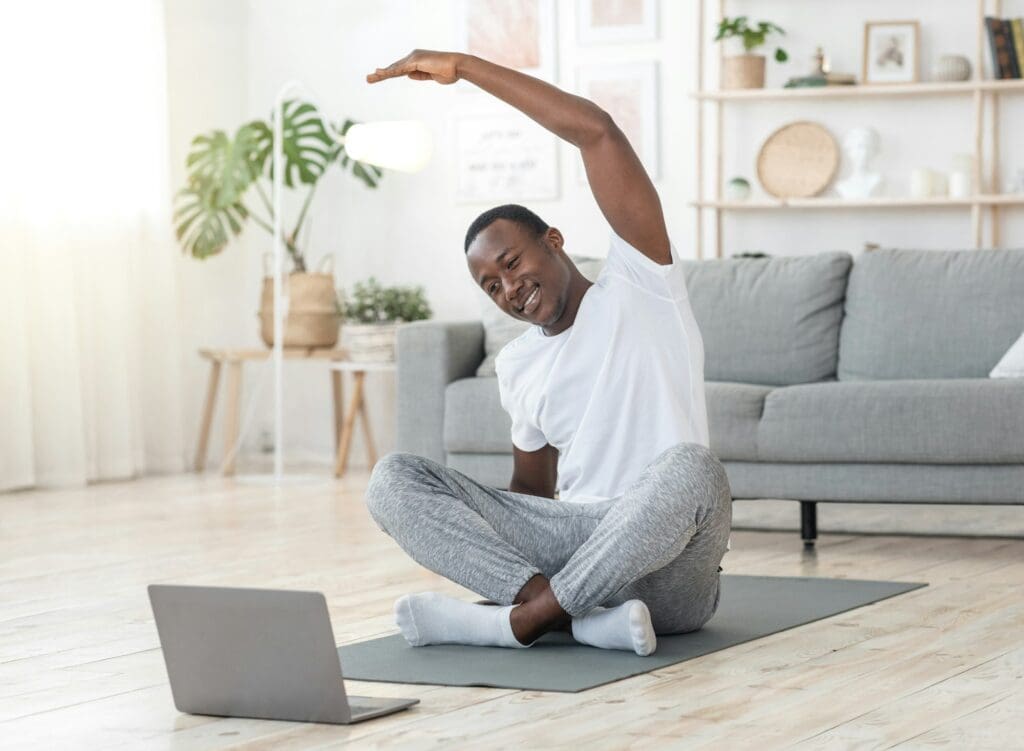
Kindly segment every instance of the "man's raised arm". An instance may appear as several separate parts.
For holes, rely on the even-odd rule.
[[[614,231],[622,238],[659,264],[671,264],[668,235],[660,202],[655,188],[627,139],[609,115],[591,101],[568,93],[538,79],[473,56],[458,53],[415,50],[404,58],[367,76],[367,81],[371,83],[402,76],[448,84],[464,79],[516,108],[547,129],[580,149],[591,189],[599,207]]]

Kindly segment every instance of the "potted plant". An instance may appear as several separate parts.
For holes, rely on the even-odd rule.
[[[723,60],[721,76],[721,88],[729,89],[763,88],[765,79],[765,59],[763,55],[749,54],[754,50],[765,44],[767,36],[772,33],[785,34],[783,29],[771,22],[762,21],[750,28],[746,15],[733,18],[724,18],[720,21],[714,41],[722,41],[730,38],[741,40],[744,54],[726,56]],[[775,61],[784,62],[788,60],[788,54],[781,47],[777,47],[774,54]]]
[[[188,169],[187,185],[177,194],[174,216],[177,236],[184,252],[202,260],[222,251],[233,236],[239,235],[248,220],[272,235],[273,210],[269,198],[272,167],[273,121],[254,120],[241,126],[232,138],[220,129],[195,137],[186,162]],[[335,164],[370,188],[375,188],[383,174],[379,168],[349,159],[342,145],[330,136],[314,104],[292,99],[283,106],[283,184],[290,189],[303,188],[307,191],[292,230],[282,237],[293,268],[286,279],[289,301],[283,344],[289,347],[332,347],[337,341],[340,320],[336,306],[333,272],[324,268],[311,273],[301,234],[318,183]],[[273,345],[273,282],[268,273],[264,278],[259,313],[262,339],[269,346]],[[335,129],[344,134],[355,121],[347,120]]]
[[[401,323],[427,319],[433,314],[421,286],[409,287],[383,287],[373,276],[364,282],[355,283],[351,294],[346,295],[342,290],[338,291],[338,308],[345,320],[345,339],[349,359],[360,362],[389,362],[394,360],[394,343],[397,326]]]

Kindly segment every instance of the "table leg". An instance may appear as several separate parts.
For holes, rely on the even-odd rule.
[[[342,372],[337,370],[331,370],[331,378],[332,394],[334,414],[334,430],[335,448],[336,452],[340,442],[340,438],[344,414],[343,403],[343,389]]]
[[[348,455],[356,417],[362,398],[363,372],[355,371],[353,375],[354,384],[353,391],[343,423],[338,449],[337,459],[335,469],[335,476],[340,477],[344,475],[347,467]]]
[[[240,361],[228,361],[227,396],[225,407],[224,448],[224,454],[222,462],[222,474],[226,476],[234,474],[239,427],[242,366]]]
[[[372,470],[377,460],[376,452],[367,409],[366,407],[365,398],[361,398],[358,409],[364,431],[366,446],[368,465],[368,469]]]
[[[200,433],[195,456],[194,468],[195,472],[202,472],[205,467],[208,451],[209,437],[215,405],[221,367],[220,361],[212,360],[200,429]]]

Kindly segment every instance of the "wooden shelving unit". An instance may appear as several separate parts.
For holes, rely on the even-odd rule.
[[[1000,207],[1024,205],[1024,193],[1010,194],[979,193],[967,198],[938,197],[923,199],[907,197],[881,197],[852,200],[832,197],[797,199],[767,199],[739,202],[723,201],[723,126],[725,105],[729,103],[789,100],[829,101],[863,98],[899,98],[972,96],[974,105],[974,184],[983,190],[986,183],[996,190],[999,184],[999,97],[1003,94],[1024,93],[1024,80],[988,80],[982,78],[988,51],[984,20],[988,0],[977,0],[977,53],[972,65],[975,79],[962,82],[929,82],[906,84],[836,86],[816,88],[782,89],[710,90],[704,88],[705,36],[705,13],[707,0],[699,0],[697,51],[698,90],[691,94],[697,101],[696,200],[689,204],[696,209],[696,247],[698,258],[704,258],[704,213],[713,211],[715,224],[714,257],[722,257],[722,218],[725,211],[764,211],[792,209],[866,210],[894,208],[970,208],[974,246],[980,249],[983,238],[982,210],[987,208],[990,220],[991,245],[996,248],[1000,244],[998,219]],[[706,105],[714,107],[716,128],[714,176],[715,196],[710,199],[705,196],[704,154],[705,148],[704,118]],[[985,142],[984,113],[986,102],[990,103],[991,111],[988,133],[992,156],[986,172],[984,149]],[[725,0],[718,0],[718,20],[725,18]],[[1001,15],[1001,0],[995,0],[991,15]],[[719,71],[725,53],[719,44]]]
[[[968,207],[978,204],[985,206],[1002,206],[1024,204],[1024,193],[1019,194],[980,194],[964,198],[935,197],[929,198],[876,197],[864,199],[847,199],[831,197],[796,199],[765,199],[739,202],[721,201],[692,202],[691,205],[707,209],[733,210],[810,209],[839,209],[892,208],[945,208]]]
[[[876,84],[787,89],[783,88],[730,90],[712,90],[693,92],[695,98],[713,101],[811,99],[880,97],[941,96],[953,94],[972,94],[977,91],[986,92],[1005,92],[1024,91],[1024,79],[998,80],[974,80],[962,82],[927,82],[912,84]]]

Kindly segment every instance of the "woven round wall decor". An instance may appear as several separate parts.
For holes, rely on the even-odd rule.
[[[757,156],[757,172],[759,180],[767,193],[779,198],[804,198],[816,195],[826,188],[836,173],[839,163],[839,149],[833,136],[821,125],[808,121],[798,121],[783,126],[772,133],[766,140]]]

